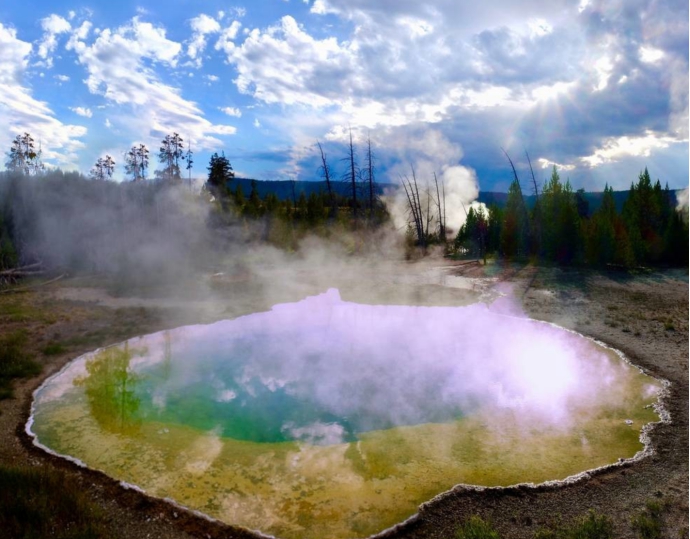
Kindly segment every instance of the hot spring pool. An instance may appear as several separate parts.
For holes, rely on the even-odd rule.
[[[222,521],[286,538],[340,538],[373,534],[413,515],[420,504],[460,483],[493,486],[561,479],[633,456],[644,448],[639,438],[642,426],[659,418],[653,409],[661,384],[628,364],[613,351],[575,333],[544,323],[492,313],[484,304],[461,307],[372,306],[341,301],[336,289],[324,294],[262,312],[208,325],[189,326],[137,338],[77,358],[37,390],[28,429],[41,445],[160,497],[167,497]]]

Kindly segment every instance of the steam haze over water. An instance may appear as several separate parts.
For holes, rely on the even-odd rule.
[[[288,537],[350,536],[354,519],[370,534],[411,515],[419,504],[459,483],[499,485],[564,478],[584,470],[629,458],[642,449],[639,438],[642,425],[656,419],[650,408],[661,386],[619,358],[613,351],[557,326],[495,312],[482,303],[463,307],[423,307],[403,305],[366,305],[342,301],[337,290],[292,303],[276,305],[270,310],[208,325],[188,326],[133,339],[122,345],[78,358],[37,392],[33,428],[39,442],[160,496],[166,496],[229,522]],[[302,509],[284,510],[293,502]]]

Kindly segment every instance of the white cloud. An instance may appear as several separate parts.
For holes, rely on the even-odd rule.
[[[215,45],[215,49],[224,51],[226,54],[231,55],[235,47],[234,41],[242,25],[239,21],[235,20],[227,27],[223,29],[218,40]]]
[[[595,91],[601,91],[607,88],[609,79],[614,68],[614,64],[609,56],[603,56],[596,61],[593,66],[597,77],[597,82],[594,88]]]
[[[600,148],[596,149],[594,153],[588,156],[582,157],[581,160],[586,166],[595,167],[603,164],[617,161],[628,156],[638,156],[649,157],[653,150],[665,148],[679,140],[665,136],[660,136],[648,130],[644,136],[632,137],[626,136],[609,138],[604,141]]]
[[[324,0],[315,0],[310,9],[310,12],[314,14],[324,15],[326,14],[336,12],[330,9],[327,4]]]
[[[37,55],[44,60],[40,65],[50,68],[53,63],[52,54],[57,46],[57,36],[63,33],[68,33],[71,29],[71,25],[67,20],[60,16],[53,14],[45,18],[41,19],[41,26],[44,31],[43,39],[38,43]]]
[[[531,97],[537,101],[543,101],[556,99],[571,92],[571,91],[575,89],[576,83],[574,82],[557,82],[553,84],[535,87],[531,91]]]
[[[6,128],[0,134],[0,147],[8,148],[12,139],[18,134],[29,132],[42,147],[44,160],[51,164],[57,164],[67,168],[74,167],[77,158],[76,152],[85,146],[78,139],[86,134],[86,129],[82,126],[64,124],[55,118],[54,113],[45,102],[36,100],[22,83],[32,49],[32,45],[19,39],[15,30],[0,24],[0,81],[0,115]]]
[[[121,116],[115,117],[111,116],[110,121],[125,133],[132,133],[133,137],[141,137],[142,132],[146,134],[148,144],[156,144],[162,135],[175,131],[201,149],[212,149],[220,146],[222,142],[213,135],[230,135],[235,133],[236,128],[228,125],[215,125],[207,120],[197,104],[182,97],[180,90],[164,83],[149,65],[151,61],[175,68],[183,45],[167,38],[165,29],[141,21],[135,16],[130,24],[114,29],[105,28],[90,45],[74,33],[67,46],[77,53],[79,63],[85,66],[88,73],[85,83],[91,93],[101,95],[113,103],[120,106]]]
[[[208,81],[213,82],[217,82],[219,79],[219,77],[215,75],[207,74],[209,75],[205,75],[205,77]]]
[[[581,13],[586,10],[589,5],[591,2],[591,0],[580,0],[578,7],[578,12]]]
[[[671,111],[669,119],[669,131],[675,136],[681,140],[688,141],[689,117],[688,109],[689,105],[688,91],[689,93],[689,77],[687,61],[679,58],[674,60],[669,64],[670,80],[670,97]]]
[[[291,16],[284,16],[279,25],[270,27],[263,32],[257,29],[252,30],[241,46],[237,46],[229,40],[218,45],[228,56],[228,61],[235,64],[238,74],[235,81],[239,90],[268,103],[301,104],[324,106],[331,103],[333,99],[345,97],[349,84],[342,79],[348,77],[350,83],[356,60],[354,52],[345,45],[341,45],[336,38],[315,39],[304,31]]]
[[[259,128],[261,127],[261,124],[259,120],[255,118],[253,123],[254,127]]]
[[[432,33],[434,29],[433,25],[427,21],[423,19],[415,17],[403,16],[398,19],[397,22],[413,39],[422,37]]]
[[[538,164],[541,169],[550,169],[554,166],[556,166],[558,170],[563,171],[568,171],[576,169],[576,165],[570,164],[563,164],[555,162],[545,158],[538,158],[537,161]]]
[[[664,53],[662,50],[649,46],[641,46],[639,49],[639,56],[641,61],[645,63],[656,63],[664,57]]]
[[[242,116],[242,112],[239,108],[227,107],[220,107],[219,110],[220,110],[224,113],[229,116],[235,117],[239,117],[238,118]]]
[[[202,14],[190,20],[190,25],[193,31],[192,37],[188,45],[187,54],[195,63],[196,67],[201,67],[202,61],[200,55],[206,49],[206,35],[213,34],[220,32],[221,28],[219,23],[213,18],[205,14]]]
[[[70,80],[70,77],[66,75],[58,74],[59,75],[55,75],[54,78],[61,82],[66,82]]]
[[[549,34],[553,33],[553,26],[549,22],[544,19],[536,18],[528,21],[528,26],[530,34],[530,37],[542,37]]]
[[[69,107],[70,111],[71,110],[78,115],[84,117],[91,118],[93,114],[91,110],[91,109],[83,107]]]

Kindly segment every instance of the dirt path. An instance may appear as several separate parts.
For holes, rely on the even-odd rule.
[[[625,352],[635,364],[672,383],[666,405],[672,415],[672,423],[660,426],[651,433],[655,454],[635,464],[599,473],[589,479],[565,487],[476,491],[458,490],[424,506],[416,519],[386,534],[390,537],[452,538],[460,522],[474,513],[491,520],[504,538],[532,538],[537,527],[574,519],[593,509],[615,518],[617,538],[634,538],[629,519],[651,499],[665,503],[665,538],[687,537],[688,494],[688,278],[653,275],[635,278],[529,267],[489,272],[482,266],[441,263],[406,266],[399,275],[373,275],[349,284],[351,299],[364,298],[370,301],[415,301],[423,298],[425,303],[461,304],[480,299],[488,302],[496,296],[491,291],[508,292],[509,287],[531,317],[553,322],[599,339]],[[77,477],[91,497],[108,515],[109,522],[120,536],[132,538],[247,537],[254,535],[222,525],[217,525],[131,490],[126,492],[115,480],[49,456],[33,447],[24,432],[33,390],[47,377],[72,358],[94,348],[169,327],[215,320],[269,307],[275,300],[286,301],[325,285],[322,277],[316,285],[291,286],[290,293],[270,294],[258,283],[231,283],[218,297],[187,300],[183,310],[179,301],[113,298],[99,288],[69,281],[0,299],[1,333],[25,328],[32,337],[32,349],[45,365],[41,376],[15,384],[16,399],[0,402],[0,461],[4,464],[56,466]],[[48,343],[63,342],[66,351],[49,357],[42,353]],[[334,276],[333,286],[348,287]]]

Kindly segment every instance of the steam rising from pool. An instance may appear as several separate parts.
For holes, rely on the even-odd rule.
[[[493,485],[559,479],[639,452],[641,425],[656,418],[650,408],[660,385],[589,339],[545,323],[497,314],[482,304],[463,307],[373,306],[342,301],[336,289],[299,302],[274,306],[273,310],[204,326],[189,326],[130,340],[126,345],[82,356],[49,381],[36,394],[33,430],[42,444],[141,487],[227,521],[287,537],[339,537],[373,533],[411,515],[420,503],[460,482]]]

